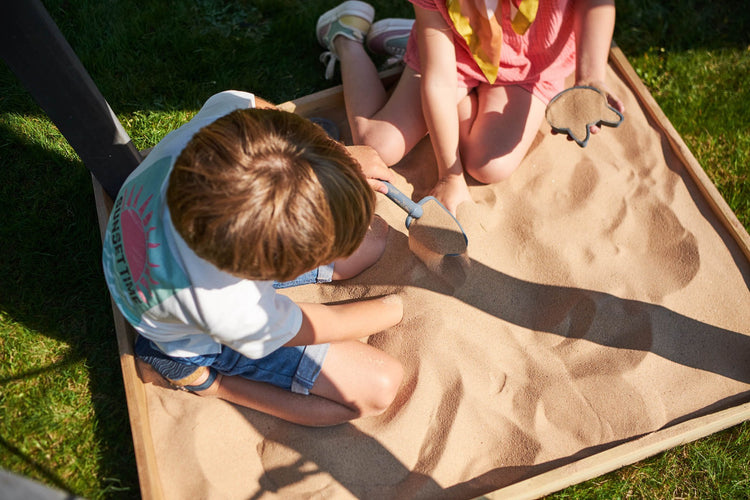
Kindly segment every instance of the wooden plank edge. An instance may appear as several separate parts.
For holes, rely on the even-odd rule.
[[[138,374],[133,351],[132,338],[127,334],[129,326],[113,301],[111,301],[116,335],[120,357],[120,363],[125,391],[134,450],[139,480],[141,498],[149,500],[162,500],[164,497],[159,476],[156,455],[151,437],[151,432],[146,395],[143,383]],[[97,214],[101,237],[103,241],[112,204],[111,200],[97,180],[92,176]]]
[[[277,105],[277,109],[306,116],[314,114],[317,110],[340,106],[343,105],[343,89],[341,85],[318,91],[318,92],[301,97],[292,101],[287,101]]]
[[[343,85],[339,85],[326,89],[289,101],[277,105],[278,109],[306,116],[310,116],[314,115],[316,111],[332,107],[343,106]],[[380,79],[387,87],[395,83],[402,72],[404,68],[397,66],[379,72]]]
[[[639,461],[680,445],[688,443],[736,425],[750,419],[750,402],[680,423],[617,446],[567,465],[538,475],[494,491],[480,498],[495,500],[504,499],[536,499]]]
[[[613,45],[610,51],[610,61],[633,91],[643,107],[650,117],[665,134],[673,151],[681,161],[712,209],[740,247],[746,258],[750,261],[750,236],[697,160],[639,77],[620,48]]]

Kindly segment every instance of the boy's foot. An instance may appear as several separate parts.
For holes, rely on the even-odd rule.
[[[317,21],[316,32],[318,41],[326,50],[319,59],[326,65],[325,78],[332,79],[335,63],[338,57],[334,49],[334,39],[340,35],[352,40],[363,42],[374,18],[374,7],[362,1],[351,0],[345,2],[321,15]]]
[[[408,39],[414,23],[414,19],[397,19],[384,19],[372,24],[366,38],[366,46],[371,52],[389,56],[387,63],[389,65],[396,64],[402,60],[406,51]]]

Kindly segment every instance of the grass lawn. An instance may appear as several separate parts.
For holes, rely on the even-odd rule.
[[[132,498],[138,496],[138,483],[109,301],[100,266],[100,242],[89,175],[78,157],[4,64],[0,64],[0,355],[0,467],[88,498]],[[324,78],[313,28],[318,15],[337,1],[249,0],[42,0],[138,148],[151,147],[169,131],[186,121],[209,95],[228,88],[249,90],[278,103],[332,86]],[[747,230],[750,226],[750,54],[750,8],[742,1],[715,2],[619,0],[615,39]],[[555,494],[555,498],[750,498],[750,423],[745,423]],[[379,17],[410,16],[410,6],[406,0],[375,1]]]

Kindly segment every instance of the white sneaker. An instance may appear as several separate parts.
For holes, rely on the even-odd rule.
[[[409,37],[415,21],[412,19],[384,19],[374,23],[370,28],[366,36],[366,45],[369,50],[374,53],[390,56],[387,62],[390,65],[395,64],[403,60],[406,50]]]
[[[366,2],[351,0],[343,3],[320,16],[316,25],[316,32],[318,41],[326,50],[319,59],[326,65],[325,78],[330,80],[333,76],[335,63],[338,59],[334,49],[333,42],[336,37],[340,35],[355,41],[364,42],[366,34],[369,30],[374,18],[374,8]]]

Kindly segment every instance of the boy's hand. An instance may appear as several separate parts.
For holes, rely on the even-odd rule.
[[[385,194],[387,193],[387,187],[379,180],[384,180],[389,182],[393,182],[395,176],[376,151],[372,147],[361,145],[359,146],[347,146],[347,149],[354,159],[360,164],[362,171],[367,178],[370,185],[375,191]]]
[[[297,335],[284,345],[288,346],[294,346],[318,344],[351,340],[361,339],[385,330],[397,324],[402,320],[404,312],[404,305],[401,297],[393,294],[382,297],[366,299],[352,302],[335,304],[303,303],[298,303],[303,315],[302,325]]]

